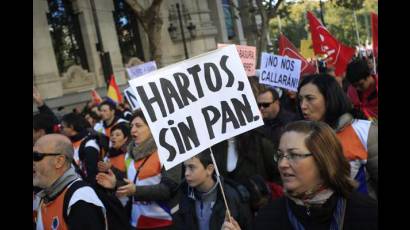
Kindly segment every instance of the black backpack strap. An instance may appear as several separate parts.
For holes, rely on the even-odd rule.
[[[75,181],[70,185],[69,186],[64,196],[63,207],[63,217],[65,221],[66,223],[68,219],[68,217],[67,212],[69,203],[74,192],[80,188],[83,187],[88,186],[88,185],[85,181],[81,180],[77,180],[79,181]]]
[[[99,156],[98,156],[100,161],[103,161],[105,156],[108,151],[109,147],[109,138],[104,135],[93,131],[88,134],[81,143],[79,147],[79,156],[81,161],[83,158],[83,157],[85,146],[89,140],[95,140],[97,144],[100,149],[99,152]]]
[[[94,138],[90,135],[87,135],[81,142],[80,147],[79,145],[78,155],[79,153],[79,158],[82,162],[84,159],[84,151],[86,143],[90,140]]]

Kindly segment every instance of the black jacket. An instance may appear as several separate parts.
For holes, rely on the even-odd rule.
[[[89,203],[82,201],[77,201],[71,208],[69,216],[68,214],[67,224],[69,229],[84,230],[105,230],[105,220],[101,208]]]
[[[261,176],[266,180],[280,183],[280,176],[277,167],[277,165],[274,161],[274,155],[275,147],[272,142],[262,136],[253,130],[235,137],[238,154],[238,159],[236,167],[232,172],[227,172],[227,161],[228,141],[223,141],[211,147],[214,154],[220,173],[223,177],[231,179],[242,184],[246,183],[247,179],[251,176],[257,174]]]
[[[278,146],[280,136],[282,131],[286,124],[298,120],[300,120],[298,116],[294,113],[288,111],[283,108],[281,108],[276,118],[272,119],[269,120],[265,119],[264,120],[265,125],[258,128],[257,131],[261,133],[264,137],[270,140],[276,146]]]
[[[332,215],[337,202],[337,195],[334,194],[322,207],[317,209],[311,208],[311,214],[309,217],[306,213],[306,208],[302,206],[297,205],[288,198],[284,197],[277,199],[260,210],[255,220],[255,229],[272,229],[273,225],[276,229],[281,229],[292,230],[292,228],[286,210],[285,198],[289,201],[290,208],[300,223],[304,226],[306,230],[313,229],[317,230],[324,229],[328,230],[332,219]],[[378,229],[378,206],[376,201],[369,197],[361,194],[357,192],[353,192],[347,200],[343,229],[348,230],[354,229],[361,230],[365,229],[367,230]]]
[[[82,175],[83,179],[89,183],[93,185],[96,185],[96,176],[98,172],[98,164],[100,152],[95,148],[91,146],[89,146],[85,147],[88,141],[85,140],[86,141],[85,143],[81,143],[81,145],[79,149],[79,158],[81,162],[83,167],[83,172],[79,174]],[[70,140],[74,143],[74,142],[82,139],[89,135],[89,133],[87,132],[83,132],[71,137],[70,136]],[[81,147],[84,146],[84,148]]]
[[[240,224],[242,230],[251,229],[251,222],[252,218],[247,196],[246,192],[242,192],[241,188],[230,184],[231,183],[223,182],[223,186],[232,217]],[[190,189],[185,181],[181,184],[182,196],[179,205],[179,210],[175,216],[175,225],[177,229],[196,230],[198,228],[195,205],[195,200],[189,197],[188,194]],[[212,209],[213,211],[211,215],[209,229],[212,230],[220,230],[225,218],[226,210],[219,184],[217,188],[218,189],[216,201]]]

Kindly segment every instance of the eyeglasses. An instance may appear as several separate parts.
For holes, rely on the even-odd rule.
[[[301,160],[313,155],[312,153],[301,154],[293,153],[288,153],[286,156],[284,153],[278,152],[274,154],[274,158],[275,162],[278,162],[284,158],[287,158],[290,163],[293,164],[297,163]]]
[[[44,157],[49,156],[54,156],[63,155],[60,153],[42,153],[35,151],[33,151],[33,161],[36,162],[41,161]]]
[[[263,108],[266,108],[270,106],[274,101],[273,102],[265,103],[257,103],[259,109],[262,105]]]

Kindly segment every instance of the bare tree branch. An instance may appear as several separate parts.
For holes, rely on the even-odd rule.
[[[268,13],[268,18],[272,18],[277,15],[276,14],[276,13],[279,7],[284,0],[278,0],[274,7],[274,8],[271,9]]]
[[[138,3],[138,0],[126,0],[126,1],[134,12],[137,19],[140,23],[144,30],[145,31],[146,31],[147,33],[148,29],[145,23],[144,22],[143,18],[144,12],[145,11],[143,7]]]
[[[269,0],[269,1],[268,5],[269,3],[267,12],[269,13],[270,12],[272,8],[272,4],[273,0]]]
[[[126,0],[126,1],[133,10],[138,14],[139,14],[144,11],[143,7],[138,3],[138,0]]]
[[[160,8],[163,0],[153,0],[149,8],[145,9],[138,3],[138,0],[126,0],[127,4],[129,4],[135,15],[138,21],[141,25],[146,33],[147,34],[151,57],[157,62],[157,65],[161,65],[162,50],[160,45],[161,43],[161,29],[163,24],[163,20],[160,16]]]

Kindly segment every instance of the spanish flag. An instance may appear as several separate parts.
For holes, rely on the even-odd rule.
[[[114,102],[118,104],[118,103],[122,103],[123,101],[122,95],[120,90],[117,84],[116,83],[114,75],[111,75],[111,76],[107,92],[107,97],[113,101]]]

